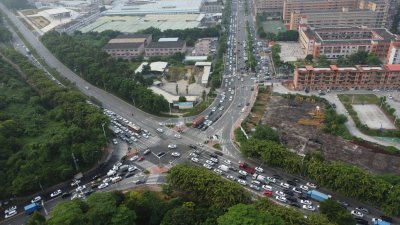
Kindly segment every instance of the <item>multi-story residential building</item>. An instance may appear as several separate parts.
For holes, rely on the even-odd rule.
[[[371,90],[375,89],[386,90],[396,90],[400,88],[400,65],[388,65],[373,67],[366,66],[344,67],[338,67],[334,64],[327,68],[315,68],[309,65],[304,68],[295,68],[294,75],[293,86],[295,90],[320,90],[353,89],[364,89]]]
[[[254,0],[256,15],[257,13],[270,12],[277,12],[282,13],[283,9],[283,1],[281,0]]]
[[[369,10],[356,9],[342,8],[342,11],[334,10],[325,10],[304,12],[298,11],[293,11],[291,14],[289,28],[292,30],[297,30],[300,25],[305,26],[309,26],[315,28],[329,28],[346,27],[365,26],[371,28],[378,28],[382,27],[381,24],[377,24],[377,13],[373,11]]]
[[[388,29],[388,20],[390,5],[391,0],[359,0],[358,7],[360,9],[367,9],[373,11],[377,13],[377,20],[376,24],[380,25],[380,27],[387,27]]]
[[[303,13],[320,11],[323,10],[340,11],[343,7],[348,8],[355,8],[357,5],[357,0],[284,0],[283,5],[283,20],[285,24],[286,24],[290,23],[291,15],[292,12],[299,11]]]
[[[356,28],[358,27],[350,28],[323,28],[315,29],[308,27],[301,27],[299,30],[299,41],[306,54],[312,54],[314,58],[323,55],[330,59],[335,59],[353,54],[357,52],[364,52],[373,53],[385,62],[388,55],[389,48],[392,43],[400,43],[400,37],[391,33],[386,29],[382,28]]]
[[[181,41],[176,38],[159,38],[161,39],[157,42],[152,42],[145,47],[145,55],[146,57],[157,56],[168,56],[173,55],[177,53],[185,53],[186,51],[186,43],[185,41]]]
[[[152,35],[144,34],[122,34],[113,39],[110,40],[107,45],[104,46],[103,49],[105,51],[113,57],[129,59],[134,58],[143,54],[146,46],[151,42]]]
[[[386,64],[400,64],[400,44],[398,43],[391,43],[391,44],[389,48],[388,54],[386,58]]]

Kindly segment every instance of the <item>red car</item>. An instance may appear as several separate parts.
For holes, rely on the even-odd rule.
[[[268,197],[272,197],[272,191],[265,191],[264,190],[263,195]]]
[[[143,156],[139,158],[138,161],[142,161],[146,158]]]

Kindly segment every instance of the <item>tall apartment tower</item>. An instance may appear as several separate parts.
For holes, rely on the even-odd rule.
[[[391,1],[392,0],[359,0],[358,4],[358,8],[361,9],[367,9],[376,12],[377,16],[376,21],[376,27],[387,27],[391,25],[389,23],[388,25],[389,12]]]

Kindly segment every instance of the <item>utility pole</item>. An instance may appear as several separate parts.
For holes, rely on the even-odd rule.
[[[79,167],[78,166],[77,161],[73,152],[71,153],[75,166],[76,170],[79,171]]]

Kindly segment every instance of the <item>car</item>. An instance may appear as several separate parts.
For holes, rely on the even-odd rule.
[[[138,169],[136,166],[132,165],[131,164],[128,168],[128,172],[132,172]]]
[[[261,184],[261,182],[256,180],[252,180],[251,183],[255,185],[260,186]]]
[[[288,195],[293,196],[294,196],[294,192],[288,189],[284,189],[283,192]]]
[[[213,170],[214,172],[220,175],[223,173],[222,170],[216,168],[216,169]]]
[[[263,190],[263,195],[269,197],[273,196],[272,195],[272,191],[265,190],[264,192]]]
[[[180,134],[175,134],[174,137],[178,139],[181,139],[182,138]]]
[[[191,161],[197,163],[199,162],[199,159],[195,157],[193,157],[192,156]]]
[[[118,162],[114,165],[119,168],[120,167],[122,166],[122,163],[120,162]]]
[[[171,155],[175,157],[180,157],[181,154],[178,152],[172,152]]]
[[[284,188],[288,188],[291,186],[289,184],[281,182],[279,185]]]
[[[346,202],[341,200],[337,200],[337,204],[338,203],[345,208],[346,208],[350,205]]]
[[[134,161],[138,159],[140,157],[137,155],[135,155],[128,160],[130,161]]]
[[[51,199],[52,198],[57,196],[61,194],[63,192],[59,189],[50,194]]]
[[[272,186],[266,185],[262,185],[262,187],[263,189],[268,191],[272,191],[273,187],[272,189]]]
[[[238,178],[238,183],[244,186],[248,185],[247,184],[245,180],[239,179]]]
[[[163,126],[165,124],[161,122],[157,123],[161,126]]]
[[[275,178],[277,180],[282,180],[283,179],[280,175],[276,175],[276,174],[271,177]]]
[[[304,205],[312,205],[312,202],[309,200],[300,200],[300,203]]]
[[[365,214],[369,214],[369,210],[366,208],[362,207],[358,207],[354,209],[358,211],[359,211]]]
[[[98,188],[99,189],[103,189],[109,186],[109,183],[103,183],[99,185]]]
[[[237,179],[235,177],[231,175],[227,175],[227,178],[234,181]]]
[[[297,197],[300,199],[305,200],[309,200],[309,197],[305,194],[301,193],[303,194],[299,194]]]
[[[287,180],[287,184],[291,185],[292,186],[297,186],[296,182],[295,182],[292,180]]]
[[[76,186],[76,185],[80,184],[81,181],[78,179],[77,180],[73,180],[71,184],[71,187]]]
[[[275,199],[281,202],[286,202],[286,198],[281,196],[276,196]]]
[[[214,151],[215,154],[221,156],[223,156],[223,153],[219,151]]]
[[[204,167],[210,170],[212,169],[212,166],[209,164],[206,163],[202,165],[204,166]]]
[[[42,200],[41,196],[37,196],[31,200],[31,203],[35,203],[41,201]]]
[[[261,190],[260,189],[260,187],[256,185],[252,184],[251,183],[250,188],[251,188],[257,191]]]
[[[168,147],[170,149],[175,149],[178,147],[174,144],[169,144]]]
[[[214,112],[215,112],[217,108],[215,107],[213,107],[211,111]]]
[[[218,163],[218,159],[216,158],[211,158],[210,160],[214,162],[214,163]]]
[[[288,204],[291,206],[299,208],[301,207],[300,204],[299,204],[296,202],[289,202]]]
[[[156,130],[160,133],[163,133],[165,131],[161,128],[157,128]]]
[[[269,182],[276,183],[276,179],[272,177],[267,177],[267,179]]]
[[[311,205],[303,205],[302,208],[310,211],[315,211],[315,207]]]
[[[215,163],[209,160],[206,160],[205,162],[210,165],[213,166],[214,164]]]
[[[275,194],[279,196],[285,197],[287,195],[281,191],[275,191]]]
[[[17,210],[17,206],[13,206],[9,207],[9,208],[5,210],[5,214],[9,213],[11,211],[16,211]]]
[[[67,192],[64,192],[61,196],[61,198],[67,198],[71,196],[71,193]]]
[[[365,215],[361,212],[357,210],[352,210],[351,212],[351,216],[352,215],[359,218],[363,218],[364,216]]]
[[[317,189],[316,188],[318,187],[313,183],[308,182],[306,185],[311,188]]]
[[[292,191],[299,194],[302,193],[301,189],[300,189],[296,187],[295,186],[292,190],[294,190]]]
[[[286,196],[287,200],[291,201],[292,202],[297,202],[297,198],[296,198],[292,196]]]
[[[354,218],[357,224],[364,225],[368,225],[369,224],[367,220],[360,218],[356,218],[358,217]]]
[[[309,189],[309,187],[305,185],[300,185],[300,189],[302,189],[304,191],[308,191]]]
[[[229,165],[231,164],[231,161],[227,159],[226,158],[223,162],[224,164]]]
[[[151,150],[150,149],[146,149],[143,153],[143,155],[146,155],[151,153]]]
[[[256,167],[255,170],[260,173],[263,173],[264,169],[263,171],[263,168],[259,167]]]
[[[189,147],[193,149],[197,149],[197,146],[192,144],[189,144]]]
[[[80,192],[84,190],[85,188],[86,190],[86,185],[81,185],[83,186],[79,186],[76,188],[76,192]]]
[[[118,144],[118,141],[116,139],[112,139],[113,144],[116,145]]]
[[[138,161],[140,162],[145,160],[145,157],[143,156],[139,158]]]
[[[5,219],[9,218],[16,215],[17,213],[17,211],[16,210],[13,210],[9,211],[9,212],[5,214]]]
[[[165,152],[159,152],[157,155],[159,158],[165,155]]]
[[[237,172],[242,175],[247,176],[248,173],[246,171],[240,170]]]

